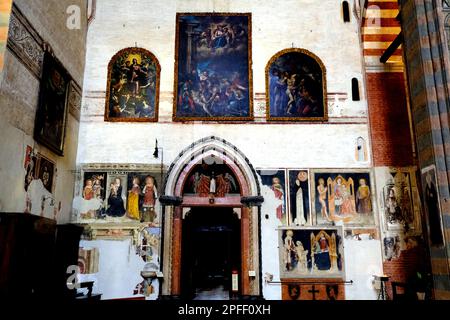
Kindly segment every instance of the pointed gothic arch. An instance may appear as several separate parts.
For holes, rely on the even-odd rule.
[[[260,213],[258,205],[262,200],[256,171],[250,162],[240,150],[226,140],[211,136],[193,143],[182,151],[169,167],[163,187],[163,214],[164,226],[162,262],[162,268],[165,278],[162,288],[162,295],[177,296],[181,294],[182,278],[181,280],[182,260],[181,262],[183,220],[187,212],[193,207],[208,207],[212,209],[225,207],[232,208],[240,215],[241,225],[241,269],[239,270],[240,294],[248,296],[260,296],[262,292],[261,283]],[[223,198],[218,198],[211,204],[209,197],[188,196],[183,194],[183,187],[193,168],[206,159],[210,161],[215,160],[228,166],[236,177],[240,187],[240,194],[227,196]]]

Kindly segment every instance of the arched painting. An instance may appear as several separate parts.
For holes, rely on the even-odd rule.
[[[274,56],[269,62],[266,68],[266,83],[267,119],[273,121],[322,121],[327,120],[326,79],[326,71],[324,66],[318,57],[306,50],[293,48],[281,51]]]
[[[154,55],[145,49],[139,48],[127,48],[118,52],[111,60],[108,67],[108,78],[105,115],[105,121],[128,122],[154,122],[158,120],[158,110],[160,71],[160,66],[158,61]]]

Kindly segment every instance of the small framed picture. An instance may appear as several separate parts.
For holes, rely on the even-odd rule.
[[[45,188],[46,189],[51,193],[53,193],[55,176],[55,170],[56,166],[54,162],[40,154],[38,156],[36,176],[38,177],[36,178],[41,180]]]

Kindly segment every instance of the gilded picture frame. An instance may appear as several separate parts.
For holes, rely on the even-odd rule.
[[[157,122],[159,113],[159,100],[161,67],[158,60],[154,54],[144,48],[130,47],[121,50],[112,57],[108,65],[108,73],[104,117],[106,122]]]
[[[277,52],[269,61],[266,66],[265,72],[266,82],[266,117],[267,121],[313,122],[323,122],[328,121],[328,112],[326,68],[321,59],[313,53],[305,49],[299,48],[289,48]],[[283,59],[290,60],[290,66],[293,62],[297,62],[297,68],[301,68],[301,62],[309,63],[313,62],[313,75],[317,76],[320,68],[320,81],[311,76],[306,73],[302,78],[298,70],[291,70],[285,65]],[[279,86],[271,85],[271,79],[274,80],[283,72],[283,77]],[[285,107],[286,113],[277,109],[283,108],[282,98],[288,101]],[[280,98],[276,101],[274,101],[276,89],[280,92]],[[300,99],[296,99],[296,95],[300,97],[307,97]],[[278,74],[271,78],[274,73]],[[293,116],[288,116],[289,112]],[[275,69],[276,66],[281,70]],[[296,59],[293,57],[297,55]],[[278,106],[278,108],[273,107]]]
[[[252,60],[252,13],[176,13],[176,34],[174,80],[174,96],[172,121],[177,122],[202,121],[214,121],[235,122],[254,121],[253,96]],[[227,87],[227,94],[221,94],[221,99],[201,99],[200,89],[195,90],[187,85],[191,76],[200,81],[208,77],[221,77],[221,86]],[[185,31],[184,23],[192,18],[195,24],[191,24],[186,28],[202,27],[206,28],[199,34],[204,38],[195,43],[194,47],[203,50],[201,54],[190,56],[188,51],[181,53],[180,50],[185,47],[185,39],[181,32]],[[210,36],[214,33],[231,32],[235,35],[221,42],[219,37]],[[232,59],[232,54],[241,58],[226,61],[226,58]],[[206,47],[211,50],[212,55],[208,56]],[[220,55],[225,56],[225,60],[219,60]],[[222,61],[229,63],[228,69]],[[233,69],[232,64],[241,66]],[[232,45],[231,39],[236,42]],[[189,61],[185,61],[189,55]],[[222,30],[218,31],[220,25]],[[235,62],[239,60],[241,64]],[[183,45],[179,42],[183,41]]]

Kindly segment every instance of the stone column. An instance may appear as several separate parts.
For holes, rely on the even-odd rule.
[[[434,293],[436,299],[450,299],[450,259],[450,195],[449,191],[450,173],[450,123],[449,119],[450,83],[449,55],[446,41],[442,9],[442,1],[434,0],[400,0],[401,10],[402,31],[404,36],[404,47],[411,101],[412,116],[417,144],[418,164],[422,172],[422,191],[425,196],[427,183],[424,178],[426,172],[436,173],[436,187],[439,200],[441,229],[433,228],[433,237],[428,236],[430,247],[431,263],[434,282]],[[430,230],[431,223],[426,211],[424,215],[425,230]],[[443,240],[436,240],[437,234],[442,234]],[[427,206],[426,200],[424,204],[425,210]]]

